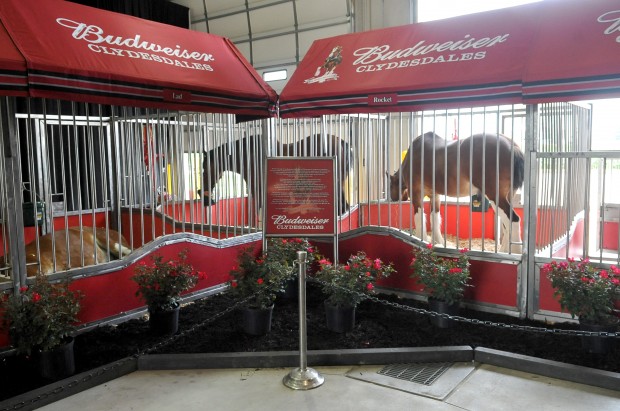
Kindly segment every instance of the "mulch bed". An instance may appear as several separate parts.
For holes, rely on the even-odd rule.
[[[326,329],[322,294],[317,285],[310,283],[307,294],[307,350],[413,347],[450,346],[464,345],[474,347],[483,347],[620,373],[620,344],[616,343],[616,348],[606,355],[587,354],[582,348],[580,337],[549,332],[533,332],[516,329],[459,322],[452,328],[441,329],[431,325],[428,316],[386,304],[366,301],[358,305],[356,327],[352,332],[341,334]],[[299,349],[298,312],[297,301],[281,299],[275,304],[271,333],[263,336],[251,336],[244,334],[240,327],[240,310],[235,310],[187,333],[183,331],[212,318],[236,302],[225,292],[185,305],[180,312],[180,337],[159,349],[156,353],[207,353],[230,352],[293,351]],[[77,336],[75,345],[76,372],[82,372],[143,352],[166,338],[154,335],[145,319],[137,319],[115,326],[103,326]],[[50,382],[37,377],[30,359],[7,357],[0,362],[0,401],[44,385]],[[530,320],[522,320],[508,316],[462,309],[460,315],[464,317],[506,324],[574,330],[578,328],[576,324],[566,323],[552,325]],[[411,307],[426,308],[427,304],[391,295],[379,295],[382,300]]]

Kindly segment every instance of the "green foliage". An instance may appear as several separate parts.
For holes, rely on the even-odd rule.
[[[309,269],[318,256],[317,249],[310,244],[307,239],[295,238],[272,238],[268,240],[267,247],[267,251],[265,254],[265,260],[269,263],[280,263],[288,268],[288,274],[286,280],[291,280],[296,278],[297,270],[294,264],[298,259],[297,252],[300,251],[306,251],[307,255],[307,268]]]
[[[604,325],[618,321],[613,315],[615,294],[620,288],[620,268],[612,265],[609,270],[595,268],[586,260],[578,262],[571,259],[567,261],[557,262],[556,261],[543,265],[541,273],[549,278],[554,289],[554,295],[559,301],[562,308],[570,313],[572,317],[578,316],[580,320],[587,323]]]
[[[286,280],[290,278],[290,267],[273,258],[269,258],[264,254],[256,254],[253,247],[249,247],[242,250],[239,254],[236,267],[235,265],[230,272],[230,279],[229,283],[232,294],[237,297],[243,299],[254,296],[250,305],[255,308],[267,308],[271,306],[275,300],[278,293],[284,292],[284,284]]]
[[[318,261],[320,268],[316,274],[316,278],[323,283],[323,292],[328,296],[327,300],[329,304],[343,307],[354,307],[363,300],[365,295],[374,292],[374,283],[381,278],[387,278],[394,270],[391,263],[386,265],[378,258],[373,260],[367,256],[364,252],[361,251],[356,254],[350,256],[346,264],[342,265],[335,265],[325,258]]]
[[[458,258],[440,257],[434,251],[431,243],[425,248],[414,247],[413,252],[413,258],[410,265],[413,271],[411,277],[416,279],[417,282],[423,286],[424,291],[428,292],[430,297],[452,304],[461,300],[465,289],[468,285],[470,278],[470,264],[466,249],[462,249]]]
[[[3,298],[2,304],[4,313],[3,326],[8,328],[11,342],[18,352],[29,355],[35,350],[48,351],[62,344],[72,333],[78,320],[77,315],[80,309],[81,292],[69,290],[69,280],[56,284],[51,284],[44,275],[38,275],[32,285],[20,289],[19,293]]]
[[[196,285],[198,280],[206,278],[206,273],[195,271],[192,266],[186,262],[187,258],[187,250],[183,250],[178,255],[178,259],[165,261],[161,255],[152,255],[150,264],[142,260],[135,269],[135,275],[131,278],[139,285],[135,296],[140,296],[148,306],[151,311],[166,311],[174,308],[178,306],[182,292],[191,289]]]

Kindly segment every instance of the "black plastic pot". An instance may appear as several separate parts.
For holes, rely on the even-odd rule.
[[[161,335],[170,335],[175,334],[178,330],[179,315],[180,307],[178,306],[171,310],[158,310],[149,308],[149,327],[154,334]]]
[[[352,331],[355,325],[355,315],[356,307],[352,306],[335,306],[330,304],[326,301],[324,304],[326,314],[327,328],[332,331],[339,333],[343,333]]]
[[[51,380],[57,380],[71,376],[75,373],[74,346],[74,338],[69,338],[67,342],[49,351],[42,351],[38,353],[38,358],[39,374],[44,378]]]
[[[245,333],[251,335],[265,335],[271,330],[271,326],[273,309],[273,305],[268,308],[255,308],[249,307],[242,309],[242,328]]]
[[[616,338],[592,335],[594,336],[582,336],[581,339],[583,349],[589,353],[594,354],[606,354],[615,348]],[[580,329],[584,331],[600,333],[603,332],[613,333],[617,330],[618,324],[605,324],[605,325],[580,322]]]
[[[446,314],[450,316],[457,316],[460,311],[460,304],[458,303],[448,304],[447,302],[433,298],[429,298],[428,301],[430,310],[441,314]],[[432,315],[430,318],[430,323],[440,328],[448,328],[456,325],[456,321],[446,318],[440,316]]]

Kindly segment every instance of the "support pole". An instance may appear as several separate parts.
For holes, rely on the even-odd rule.
[[[307,346],[306,309],[306,275],[307,251],[297,251],[299,271],[298,280],[299,278],[299,322],[300,356],[300,367],[292,370],[283,379],[283,384],[292,389],[299,390],[307,390],[318,387],[323,384],[324,378],[316,370],[307,367]]]

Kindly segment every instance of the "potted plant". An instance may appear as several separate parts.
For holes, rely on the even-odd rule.
[[[150,328],[157,334],[173,334],[177,332],[181,294],[195,286],[198,280],[206,278],[206,273],[195,271],[191,264],[187,263],[187,250],[183,250],[178,255],[177,259],[164,260],[162,255],[152,255],[150,264],[143,260],[135,267],[135,274],[131,277],[137,284],[136,296],[142,297],[148,307]]]
[[[379,259],[371,259],[362,250],[350,256],[346,264],[333,264],[327,259],[322,259],[318,261],[320,267],[315,276],[322,285],[323,292],[328,296],[325,302],[326,315],[328,328],[337,332],[347,332],[354,328],[355,320],[355,308],[366,296],[374,291],[374,284],[378,279],[388,277],[394,270],[392,264],[385,264]]]
[[[413,271],[411,277],[416,279],[416,283],[423,285],[423,291],[428,292],[428,300],[430,311],[444,313],[450,315],[457,315],[464,292],[470,280],[470,264],[466,249],[461,249],[458,258],[438,256],[431,243],[426,246],[422,248],[418,247],[413,247],[413,256],[410,266]],[[432,323],[440,327],[449,327],[454,323],[446,318],[434,315],[430,318]]]
[[[554,295],[558,300],[562,308],[570,313],[573,318],[578,317],[582,330],[596,332],[614,332],[617,328],[619,320],[614,314],[614,302],[617,291],[620,290],[620,268],[614,265],[607,269],[596,268],[587,260],[577,261],[570,259],[562,262],[553,261],[542,266],[541,274],[547,276],[555,290]],[[596,353],[603,353],[610,349],[614,343],[612,338],[603,339],[586,336],[582,339],[584,349]]]
[[[39,372],[44,378],[55,379],[66,377],[75,373],[75,367],[73,349],[73,333],[78,320],[77,316],[80,310],[81,292],[70,290],[68,279],[53,285],[44,275],[38,274],[32,284],[20,288],[19,292],[10,296],[6,295],[2,302],[4,315],[3,326],[8,329],[10,341],[18,353],[28,356],[32,355],[38,359]]]
[[[308,270],[317,258],[316,248],[311,245],[307,239],[297,238],[270,238],[267,243],[267,247],[265,255],[265,259],[268,263],[272,262],[282,264],[288,268],[287,274],[284,278],[283,293],[284,298],[291,299],[297,297],[298,285],[298,271],[293,263],[298,260],[297,252],[304,251],[307,253],[307,268]]]
[[[270,331],[273,306],[276,296],[283,291],[285,279],[290,276],[290,268],[275,259],[269,259],[262,253],[257,254],[252,246],[240,251],[237,262],[230,272],[230,279],[229,283],[231,292],[235,297],[249,300],[242,311],[243,319],[243,328],[246,333],[253,335],[261,335]]]

